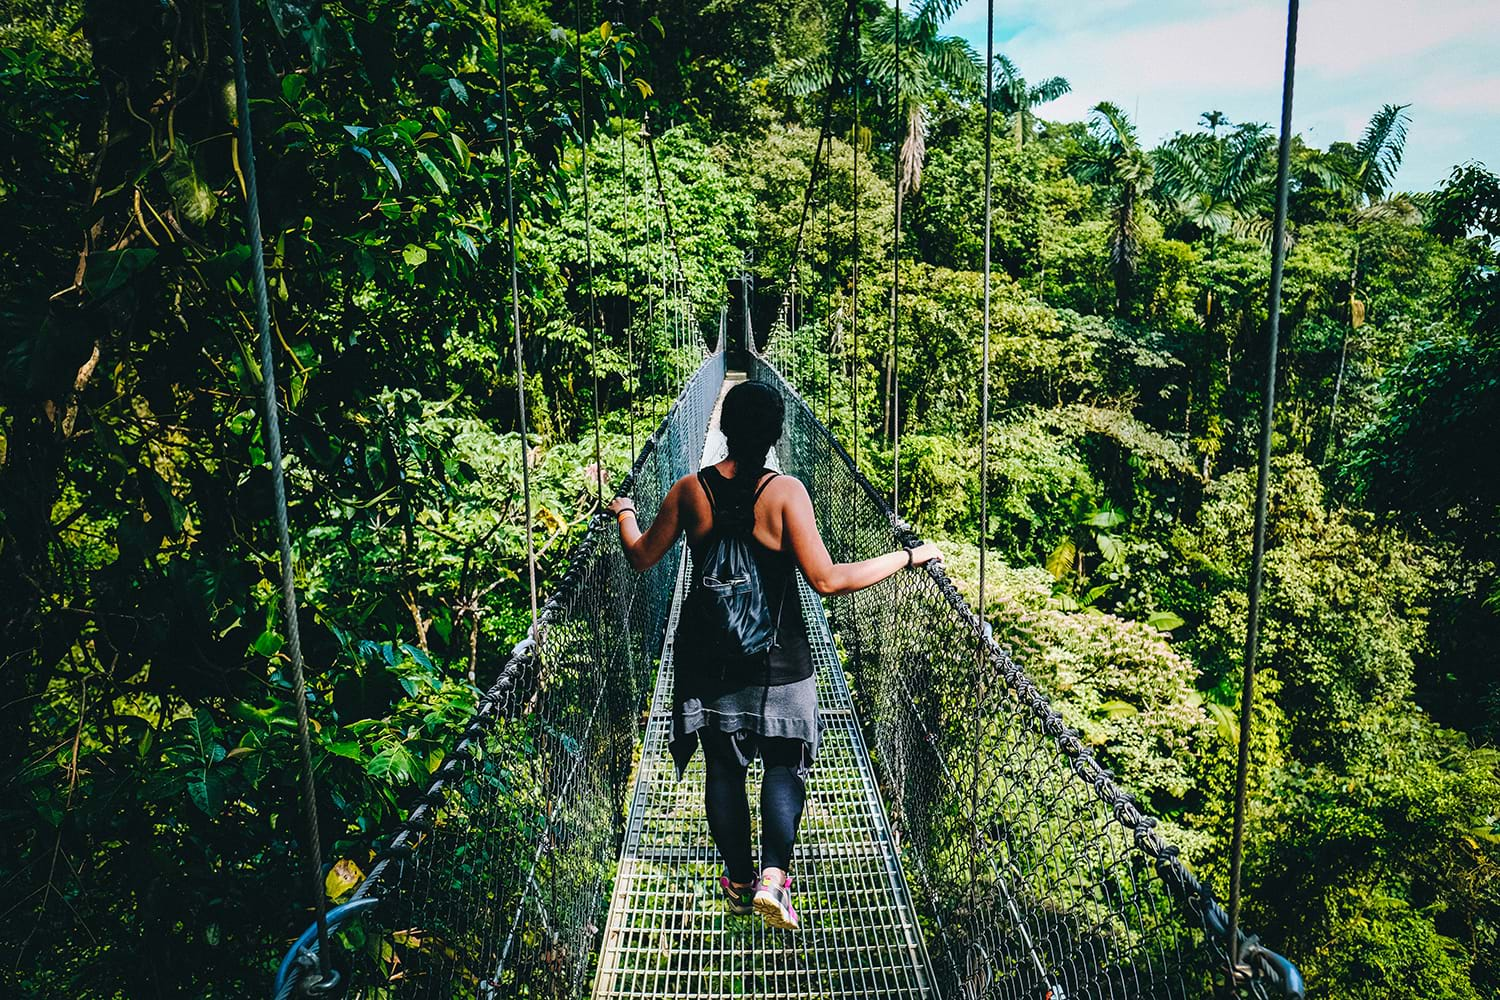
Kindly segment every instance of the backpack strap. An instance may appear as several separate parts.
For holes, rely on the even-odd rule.
[[[709,503],[711,512],[717,514],[718,506],[714,494],[709,484],[705,469],[697,471],[697,479]]]
[[[754,493],[751,503],[752,508],[759,499],[761,495],[773,480],[782,474],[773,470],[767,470],[771,473],[760,484]]]

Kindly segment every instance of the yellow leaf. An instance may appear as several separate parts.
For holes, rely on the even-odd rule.
[[[601,41],[607,41],[612,33],[612,25],[608,20],[601,23],[600,29]]]
[[[342,859],[333,866],[325,878],[325,890],[331,900],[338,902],[355,888],[363,879],[363,872],[353,860]]]

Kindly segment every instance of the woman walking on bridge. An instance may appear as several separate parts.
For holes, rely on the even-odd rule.
[[[785,410],[781,394],[764,384],[746,381],[729,390],[722,402],[720,426],[727,442],[728,457],[674,483],[647,531],[640,528],[632,500],[618,496],[607,508],[616,515],[626,558],[638,572],[657,564],[685,531],[694,571],[674,641],[675,683],[671,751],[680,776],[701,740],[706,760],[705,807],[709,826],[726,868],[719,882],[730,913],[742,915],[758,910],[771,926],[795,930],[798,920],[791,898],[790,862],[805,800],[805,781],[816,754],[820,730],[812,653],[796,582],[796,569],[820,595],[846,594],[871,586],[903,570],[941,557],[931,543],[854,563],[834,564],[819,533],[808,491],[799,480],[766,469],[767,454],[782,435]],[[762,758],[760,869],[753,867],[746,773],[755,755]]]

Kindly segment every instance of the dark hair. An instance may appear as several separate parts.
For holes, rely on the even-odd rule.
[[[785,412],[785,404],[779,392],[762,383],[746,381],[734,386],[724,397],[720,417],[720,428],[726,437],[729,458],[736,463],[735,477],[755,476],[764,466],[767,453],[782,435]]]

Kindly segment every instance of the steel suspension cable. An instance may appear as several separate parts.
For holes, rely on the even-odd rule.
[[[263,413],[273,489],[273,498],[281,576],[282,607],[293,680],[293,696],[302,769],[302,791],[307,848],[307,866],[316,917],[319,982],[330,983],[333,977],[328,942],[326,897],[322,882],[322,862],[303,660],[286,495],[284,466],[264,254],[240,1],[229,0],[231,46],[234,63],[239,142],[243,151],[247,238],[250,250],[260,361]]]
[[[896,179],[895,202],[893,225],[891,315],[890,341],[886,405],[890,414],[890,431],[893,441],[893,468],[892,511],[900,515],[900,396],[899,373],[899,271],[904,180],[903,161],[904,152],[899,138],[902,134],[904,101],[901,91],[901,0],[895,0],[893,13],[894,21],[893,43],[894,47],[896,129],[898,140],[895,171]]]
[[[1288,0],[1275,213],[1272,250],[1272,266],[1268,305],[1267,355],[1259,454],[1252,561],[1248,589],[1247,631],[1245,640],[1236,781],[1236,794],[1231,847],[1230,899],[1228,924],[1229,983],[1234,984],[1240,956],[1238,924],[1240,916],[1244,826],[1248,792],[1248,774],[1256,657],[1258,650],[1260,607],[1266,534],[1281,301],[1285,254],[1295,62],[1299,0]]]
[[[509,115],[507,62],[505,54],[505,39],[502,20],[502,0],[496,0],[495,13],[497,50],[502,106],[502,123],[510,292],[510,321],[513,334],[517,384],[517,401],[524,508],[531,634],[535,639],[538,619],[538,605],[536,557],[533,533],[533,505],[530,486],[529,463],[530,455],[525,388],[525,368],[519,310],[519,287],[513,185],[513,146]]]
[[[583,41],[584,31],[582,0],[575,0],[575,14],[577,35],[579,100],[580,110],[582,189],[584,216],[584,240],[586,255],[586,270],[590,347],[590,371],[592,382],[593,453],[594,457],[596,502],[600,505],[604,504],[605,477],[601,454],[598,361],[599,340],[597,307],[595,294],[590,193],[588,112],[585,86]]]
[[[854,104],[852,153],[853,223],[851,301],[851,424],[852,461],[856,472],[859,467],[859,449],[861,429],[859,417],[859,282],[861,253],[859,151],[861,139],[860,86],[862,72],[858,70],[854,74]],[[857,39],[861,28],[859,7],[854,4],[854,34]]]
[[[825,425],[832,428],[832,410],[834,390],[833,379],[835,342],[834,307],[833,285],[827,283],[826,272],[823,279],[828,292],[825,303],[824,314],[827,332],[825,395]],[[833,142],[831,134],[827,139],[829,150],[829,169],[824,171],[822,204],[823,212],[823,221],[821,234],[825,269],[831,265],[830,221],[831,217],[830,207]]]
[[[980,457],[980,521],[978,567],[978,613],[981,620],[986,620],[986,566],[988,542],[988,474],[990,411],[990,376],[992,261],[992,178],[994,31],[994,0],[989,0],[987,8],[986,84],[985,95],[984,176],[983,285],[982,361],[980,413],[981,440]]]
[[[616,44],[617,66],[617,80],[620,96],[618,123],[619,138],[621,194],[619,215],[620,221],[621,280],[624,300],[624,324],[626,336],[627,358],[625,385],[627,396],[629,444],[632,468],[637,458],[636,427],[635,374],[633,352],[633,309],[630,298],[631,276],[629,229],[628,217],[631,188],[627,163],[626,136],[628,95],[620,47]],[[622,24],[624,15],[624,0],[619,0],[617,7]]]
[[[677,266],[678,273],[685,276],[685,269],[664,186],[658,157],[654,143],[654,137],[647,131],[646,138],[651,167],[663,216],[664,240],[669,242],[672,254]]]
[[[655,291],[655,281],[650,277],[652,252],[651,246],[653,223],[650,212],[651,200],[648,187],[650,166],[647,153],[649,137],[649,113],[643,102],[639,124],[642,159],[641,187],[644,219],[642,235],[643,268],[646,272],[647,304],[645,331],[648,339],[644,346],[640,366],[641,384],[647,391],[646,403],[650,410],[652,424],[656,422],[656,403],[651,393],[653,379],[647,377],[650,373],[651,332],[655,327],[658,305],[653,299]]]

